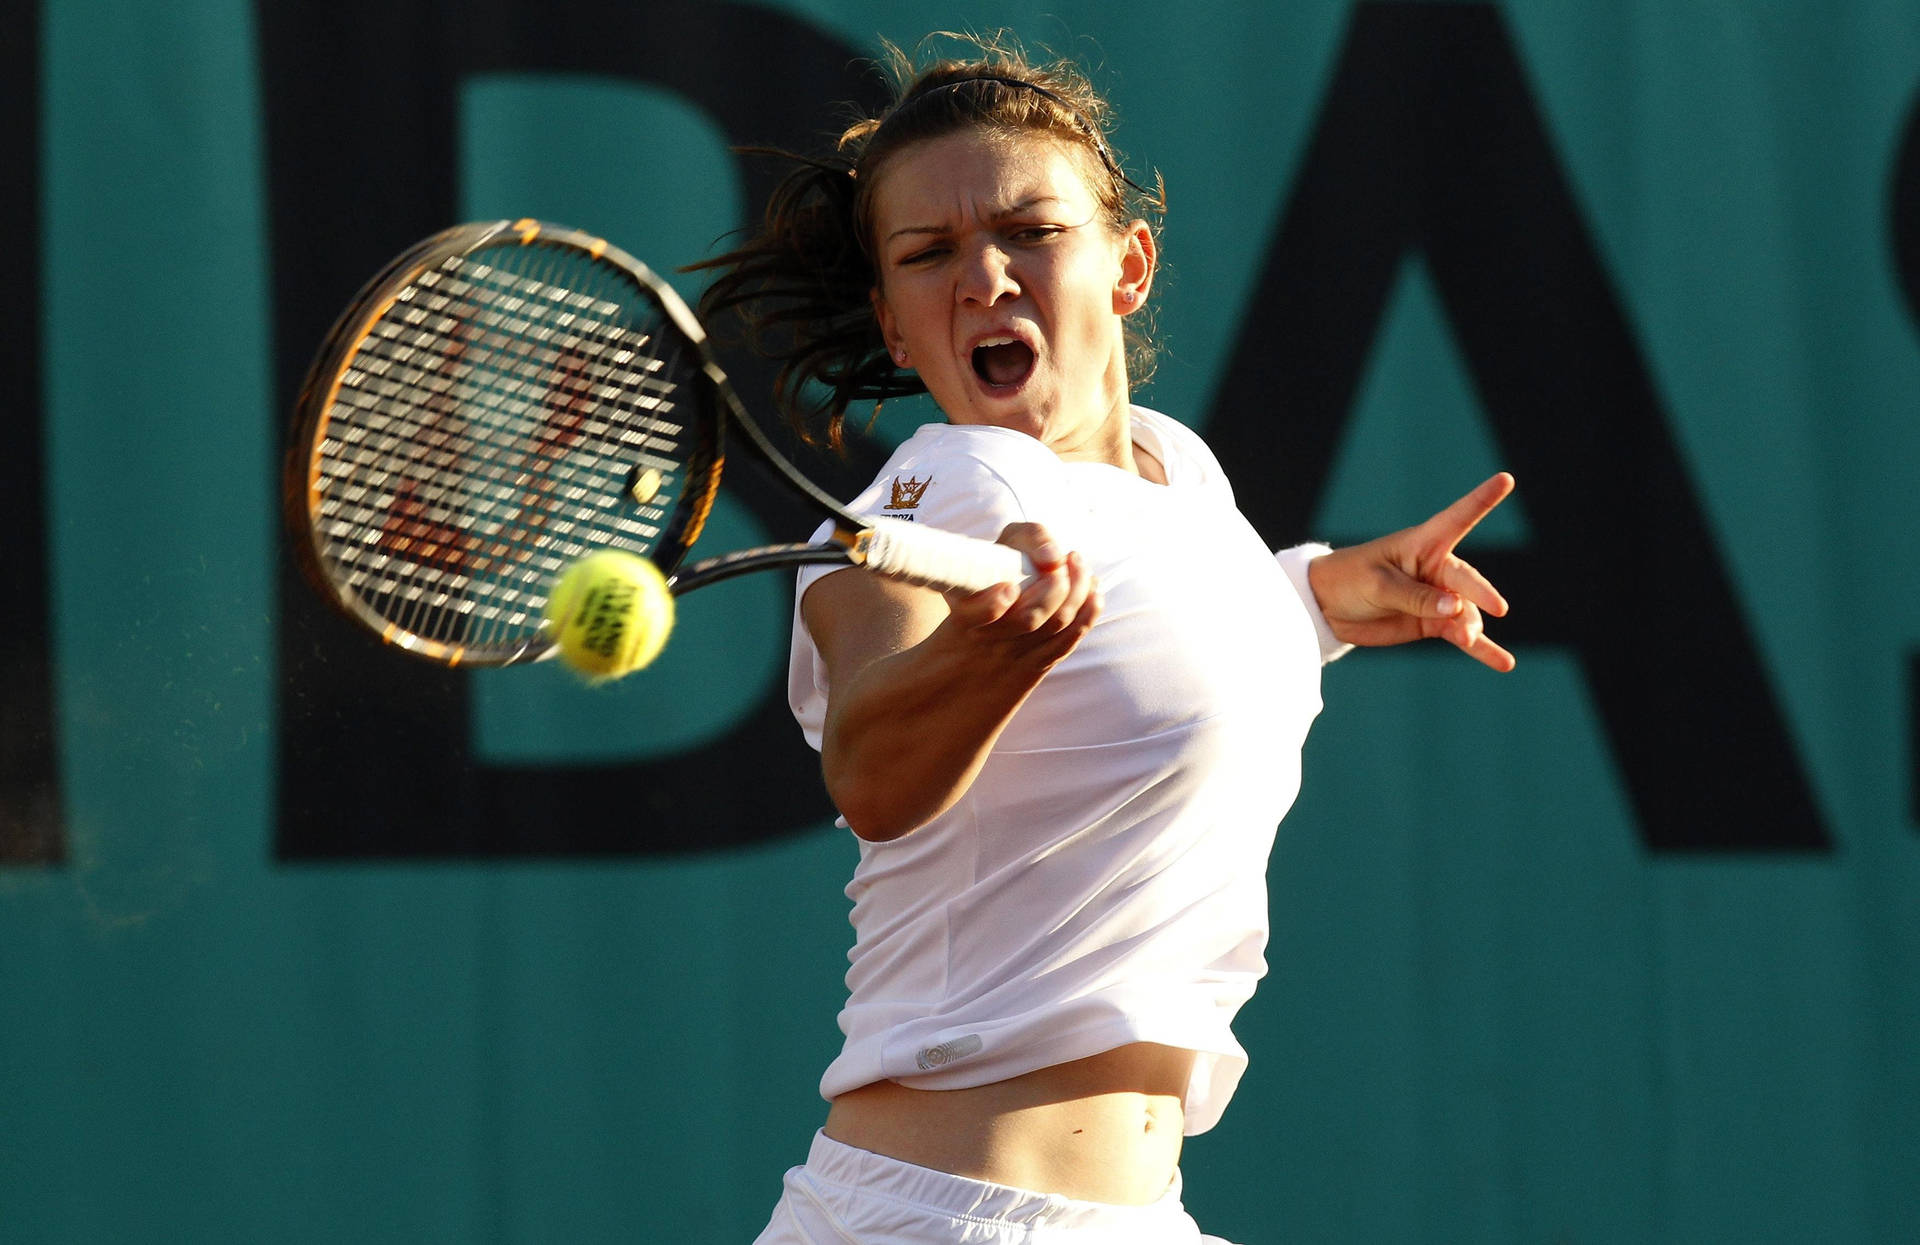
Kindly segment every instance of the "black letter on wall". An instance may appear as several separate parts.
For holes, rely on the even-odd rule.
[[[288,407],[316,345],[357,284],[401,248],[455,220],[457,91],[463,77],[489,71],[574,72],[627,79],[674,91],[707,111],[730,142],[813,149],[833,127],[835,101],[871,98],[876,85],[858,72],[858,51],[787,15],[745,4],[698,0],[572,4],[500,3],[462,7],[397,0],[261,0],[257,7],[268,109],[278,392]],[[677,756],[644,762],[566,766],[485,766],[469,753],[467,676],[400,656],[327,612],[287,563],[281,585],[277,855],[284,859],[396,856],[571,855],[705,850],[790,834],[828,814],[816,760],[800,741],[779,685],[767,687],[752,714],[723,738]],[[816,520],[745,470],[730,472],[727,485],[774,532],[807,532]],[[850,496],[879,468],[871,451],[837,474],[822,464],[826,487]],[[761,161],[741,167],[750,211],[758,212],[778,170]],[[744,393],[768,393],[770,376],[762,365],[735,360],[730,368]],[[716,237],[736,222],[715,220]]]
[[[1897,278],[1915,320],[1920,326],[1920,96],[1906,122],[1895,163],[1890,208],[1891,247]],[[1913,821],[1920,824],[1920,653],[1911,658],[1906,690],[1909,696],[1910,814]]]
[[[43,292],[41,276],[41,5],[30,0],[9,24],[0,52],[0,95],[9,124],[0,128],[0,166],[12,171],[10,192],[0,196],[0,235],[15,241],[0,251],[0,287],[10,291],[16,308],[24,309],[0,336],[0,497],[0,689],[0,865],[63,861],[64,839],[59,822],[57,739],[53,694],[51,635],[52,588],[46,502],[42,356]]]
[[[1493,431],[1522,483],[1537,547],[1475,558],[1517,605],[1503,633],[1514,641],[1569,645],[1579,657],[1636,813],[1642,840],[1652,851],[1831,851],[1831,843],[1752,638],[1667,427],[1661,402],[1557,160],[1500,14],[1489,4],[1368,3],[1359,8],[1207,430],[1237,478],[1270,480],[1270,490],[1241,492],[1248,515],[1277,541],[1308,535],[1392,285],[1410,251],[1423,253]]]

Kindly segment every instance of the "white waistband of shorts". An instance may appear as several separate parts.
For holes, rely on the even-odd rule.
[[[816,1132],[805,1168],[818,1181],[854,1190],[865,1196],[884,1196],[939,1213],[989,1221],[1052,1227],[1130,1226],[1143,1229],[1163,1218],[1191,1226],[1181,1202],[1182,1181],[1177,1170],[1166,1193],[1154,1203],[1136,1206],[1084,1201],[945,1173],[849,1146]]]

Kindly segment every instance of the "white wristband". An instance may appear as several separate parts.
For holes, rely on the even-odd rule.
[[[1323,665],[1339,659],[1352,650],[1354,646],[1338,639],[1329,625],[1314,593],[1309,578],[1309,565],[1314,559],[1332,553],[1331,547],[1322,543],[1308,543],[1275,552],[1275,558],[1299,594],[1313,622],[1319,643]]]

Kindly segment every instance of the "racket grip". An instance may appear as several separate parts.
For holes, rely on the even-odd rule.
[[[886,521],[862,533],[866,567],[902,581],[943,590],[979,591],[1003,582],[1022,583],[1033,571],[1024,554],[1008,546],[906,522]]]

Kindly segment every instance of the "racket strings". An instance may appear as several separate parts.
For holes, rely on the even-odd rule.
[[[429,516],[439,522],[450,518],[481,537],[452,568],[465,573],[461,585],[496,594],[524,589],[526,579],[544,585],[544,571],[556,570],[574,550],[565,548],[527,563],[519,585],[486,576],[491,567],[521,563],[525,554],[520,547],[535,537],[552,537],[545,519],[562,490],[553,470],[555,451],[566,447],[568,429],[538,428],[526,435],[539,438],[529,446],[515,443],[522,430],[509,424],[504,437],[473,436],[475,429],[468,428],[469,453],[473,454],[480,489],[467,488],[451,499],[456,514]],[[524,393],[525,384],[509,381],[503,385],[483,367],[479,376],[495,382],[494,415],[524,416],[536,408],[549,416],[592,395],[559,393],[550,401],[538,393]],[[605,384],[609,368],[584,369],[577,358],[556,388],[578,387],[582,369],[601,373],[592,379]],[[482,609],[480,617],[515,625],[528,621],[523,617]],[[583,343],[577,339],[558,343],[562,349],[579,356]],[[562,366],[549,357],[537,357],[540,365]],[[469,635],[472,642],[486,643],[488,634]],[[590,425],[578,430],[590,437],[599,430]],[[624,383],[637,384],[645,378],[628,375]],[[418,628],[420,624],[409,616],[402,623]]]
[[[630,290],[624,303],[566,287],[565,265],[551,260],[532,274],[482,259],[457,257],[422,275],[390,304],[364,335],[334,397],[316,488],[322,499],[322,529],[350,587],[402,631],[474,647],[518,641],[537,627],[551,577],[574,558],[610,542],[646,549],[657,541],[691,451],[675,404],[682,370],[650,321],[635,326]],[[625,481],[636,466],[656,470],[663,484],[646,505],[625,498]]]
[[[460,431],[465,433],[463,445],[435,444],[435,436],[419,437],[419,425],[401,431],[414,442],[415,452],[407,464],[444,472],[467,456],[471,478],[518,490],[532,474],[551,474],[555,463],[566,461],[552,451],[576,431],[597,442],[612,438],[633,451],[643,452],[650,447],[670,453],[679,426],[651,419],[645,428],[583,412],[577,430],[552,427],[555,389],[564,389],[568,407],[589,403],[609,405],[631,414],[641,409],[670,410],[671,400],[650,393],[634,401],[622,401],[621,392],[662,386],[649,372],[620,366],[630,351],[622,349],[610,359],[589,357],[584,351],[607,345],[609,340],[576,334],[556,339],[550,331],[537,335],[544,348],[520,351],[509,372],[498,367],[497,353],[523,343],[520,339],[487,330],[495,317],[481,314],[477,342],[497,356],[470,363],[463,360],[439,367],[440,377],[413,371],[401,380],[435,394],[444,392],[453,407],[467,412]],[[496,503],[517,495],[513,492],[496,492],[478,497],[484,503]],[[534,412],[545,412],[547,427],[528,424],[528,419]],[[430,331],[444,335],[454,322],[430,325]],[[526,324],[505,324],[510,331],[525,332]],[[532,379],[527,374],[536,370],[549,374]]]

